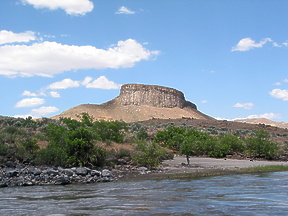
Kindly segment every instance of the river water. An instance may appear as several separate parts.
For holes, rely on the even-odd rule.
[[[192,179],[143,180],[131,181],[124,181],[104,183],[84,184],[60,186],[46,186],[16,187],[0,188],[0,215],[62,215],[150,215],[223,215],[227,216],[232,215],[270,215],[288,215],[288,172],[276,172],[274,173],[230,175]]]

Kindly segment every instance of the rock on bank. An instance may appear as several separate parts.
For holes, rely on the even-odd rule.
[[[106,169],[100,171],[98,170],[90,169],[86,167],[76,167],[67,169],[60,167],[42,167],[40,168],[31,166],[23,167],[21,165],[17,165],[16,168],[5,167],[0,169],[0,187],[15,186],[22,186],[45,185],[51,185],[53,184],[58,185],[62,185],[74,183],[81,183],[104,182],[116,180],[116,179],[110,171]]]

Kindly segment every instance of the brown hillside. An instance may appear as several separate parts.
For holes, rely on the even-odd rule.
[[[237,119],[233,121],[238,122],[242,122],[252,124],[262,124],[269,125],[281,128],[288,128],[288,123],[284,122],[280,122],[274,121],[264,118],[254,118],[252,119]]]
[[[198,111],[196,105],[188,101],[186,101],[183,93],[175,89],[160,86],[136,84],[126,84],[121,87],[121,91],[119,96],[112,100],[100,105],[85,104],[74,107],[52,118],[67,117],[77,119],[77,114],[85,112],[94,117],[95,120],[122,120],[126,122],[132,122],[143,121],[151,119],[167,119],[190,118],[208,120],[212,120],[213,118]]]

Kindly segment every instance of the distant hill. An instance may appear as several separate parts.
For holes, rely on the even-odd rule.
[[[0,114],[0,119],[4,119],[9,117],[6,116],[1,116]]]
[[[269,125],[281,128],[288,128],[288,123],[284,122],[280,122],[274,121],[264,118],[254,118],[252,119],[237,119],[233,121],[237,122],[241,122],[245,123],[244,122],[252,124],[262,124]]]
[[[95,120],[122,120],[126,122],[132,122],[143,121],[151,119],[169,119],[188,118],[208,120],[213,120],[215,119],[198,111],[196,105],[190,102],[185,100],[184,94],[176,89],[153,85],[133,84],[126,84],[121,87],[120,95],[112,100],[100,105],[88,104],[83,104],[72,108],[52,118],[69,117],[77,120],[77,114],[85,112],[94,117]]]

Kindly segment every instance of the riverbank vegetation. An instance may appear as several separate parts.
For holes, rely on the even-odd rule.
[[[204,130],[185,125],[175,127],[173,123],[154,125],[146,125],[142,123],[126,123],[119,121],[96,121],[86,113],[82,113],[79,117],[79,121],[68,118],[61,118],[57,120],[45,118],[34,120],[30,117],[25,119],[19,118],[10,118],[0,119],[0,161],[3,165],[8,161],[15,161],[20,163],[37,165],[64,166],[68,167],[75,166],[111,166],[123,163],[144,166],[151,168],[157,167],[163,159],[172,159],[174,154],[181,154],[186,156],[188,165],[190,156],[206,156],[220,158],[236,155],[242,158],[259,158],[269,160],[285,159],[288,148],[287,141],[283,143],[279,143],[271,141],[271,137],[276,136],[264,130],[236,130],[232,131],[224,128],[209,127]]]

